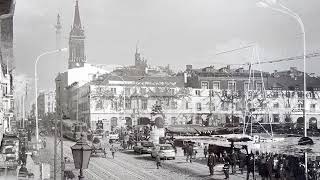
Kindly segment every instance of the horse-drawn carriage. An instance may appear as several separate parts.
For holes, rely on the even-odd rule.
[[[92,142],[92,147],[91,156],[98,156],[102,154],[105,159],[107,155],[107,151],[104,145],[99,138],[95,137]]]

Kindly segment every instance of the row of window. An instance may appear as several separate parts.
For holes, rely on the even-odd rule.
[[[176,101],[164,100],[166,101],[157,101],[157,104],[162,104],[167,107],[170,107],[170,109],[177,109],[178,107],[178,105]],[[114,110],[119,110],[120,106],[122,106],[123,105],[116,101],[112,101],[111,104],[111,109]],[[144,99],[142,100],[141,101],[141,107],[139,107],[143,110],[146,110],[148,107],[148,100]],[[221,103],[221,109],[224,111],[228,111],[230,106],[230,103]],[[127,99],[125,103],[125,108],[128,109],[132,109],[132,101],[129,99]],[[203,107],[201,102],[199,102],[195,104],[197,112],[198,111],[202,111]],[[86,103],[83,103],[79,105],[79,109],[82,110],[88,110],[89,107],[88,107]],[[209,110],[214,111],[216,110],[216,107],[214,103],[211,103],[211,106],[209,103]],[[238,110],[240,110],[241,107],[240,107],[239,103],[234,103],[234,105],[233,109]],[[315,111],[316,107],[316,104],[310,104],[310,109],[311,111]],[[186,102],[185,105],[185,109],[191,109],[190,102]],[[274,109],[278,109],[280,107],[279,103],[274,103],[273,106]],[[299,103],[297,109],[303,109],[303,104]],[[285,108],[289,108],[292,106],[288,103],[286,103],[285,106]]]
[[[129,95],[133,94],[131,93],[136,93],[141,92],[139,93],[143,95],[146,94],[148,92],[147,89],[148,88],[140,88],[139,92],[138,89],[134,88],[136,89],[133,89],[129,87],[125,87],[125,92],[126,96]],[[117,94],[117,88],[115,87],[111,87],[110,90],[112,94]],[[169,93],[173,95],[175,94],[175,89],[169,89]],[[155,93],[160,92],[160,88],[155,88],[154,91]]]
[[[115,101],[111,101],[111,109],[114,110],[119,110],[120,106],[121,106],[123,105],[119,103],[121,102]],[[141,108],[142,110],[146,110],[148,106],[148,101],[145,99],[141,101]],[[127,99],[125,103],[125,108],[127,109],[131,109],[132,107],[132,103],[130,99]]]
[[[227,89],[230,90],[236,91],[237,90],[236,87],[236,82],[234,81],[228,81],[227,85]],[[212,89],[215,90],[220,90],[220,81],[213,81],[212,84]],[[201,89],[210,89],[209,86],[209,81],[201,81]],[[252,84],[251,85],[247,82],[245,82],[244,85],[244,91],[248,91],[249,89],[253,89]],[[256,82],[256,84],[255,89],[259,91],[262,90],[262,83],[260,82]]]

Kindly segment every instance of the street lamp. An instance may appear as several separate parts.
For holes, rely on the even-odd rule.
[[[80,173],[78,177],[79,179],[80,180],[84,180],[83,171],[83,169],[87,169],[89,164],[91,153],[91,148],[83,137],[83,134],[81,134],[81,137],[79,141],[77,141],[77,143],[71,147],[72,152],[73,156],[74,164],[76,169],[80,169]]]
[[[277,11],[288,15],[293,18],[298,22],[302,32],[303,38],[303,102],[304,106],[303,110],[304,128],[304,137],[303,137],[298,141],[303,141],[305,138],[308,143],[313,144],[313,142],[311,138],[307,138],[307,130],[306,111],[306,37],[304,24],[302,20],[298,14],[293,11],[276,0],[264,0],[266,1],[261,1],[257,3],[257,7],[269,8],[275,11]],[[305,152],[305,172],[306,180],[308,176],[307,159],[307,152]],[[272,7],[276,5],[280,7]]]
[[[65,48],[61,49],[50,51],[45,52],[39,55],[36,60],[34,65],[35,67],[34,77],[35,81],[35,110],[36,126],[36,147],[38,151],[39,135],[38,118],[38,111],[37,98],[38,94],[37,89],[37,66],[38,62],[42,56],[43,56],[56,53],[64,51],[68,50],[66,49],[68,48]]]
[[[304,94],[303,98],[304,106],[303,110],[304,128],[304,136],[307,137],[307,130],[306,111],[306,36],[304,24],[302,20],[298,14],[291,10],[287,7],[282,4],[276,0],[264,0],[266,1],[261,1],[257,3],[257,5],[258,7],[269,8],[275,11],[277,11],[288,15],[291,17],[292,17],[298,22],[302,32],[303,38],[303,94]],[[278,7],[272,7],[276,5],[280,6]]]

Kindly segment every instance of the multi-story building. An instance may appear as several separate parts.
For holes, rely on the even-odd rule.
[[[49,91],[45,92],[40,92],[37,99],[38,109],[38,115],[40,118],[44,118],[49,115],[55,113],[56,102],[55,97],[56,97],[55,92],[56,91]]]
[[[253,117],[254,121],[262,123],[281,123],[283,122],[300,124],[304,122],[303,115],[303,72],[299,71],[295,68],[291,68],[287,71],[270,73],[255,71],[244,70],[243,68],[235,69],[230,69],[230,67],[215,69],[211,66],[203,69],[193,69],[189,64],[184,74],[185,83],[186,87],[191,87],[193,90],[192,103],[196,105],[197,112],[194,119],[196,124],[201,124],[212,125],[230,123],[242,123],[249,115]],[[319,125],[318,119],[320,118],[320,99],[319,95],[320,79],[307,73],[306,110],[306,118],[309,126],[318,127]]]
[[[126,76],[122,77],[109,74],[110,75],[101,76],[93,81],[81,86],[76,83],[69,87],[71,99],[68,106],[70,110],[72,119],[78,119],[87,123],[91,128],[95,128],[98,120],[102,120],[104,124],[104,128],[108,130],[127,125],[128,126],[138,125],[154,123],[167,124],[172,124],[167,119],[171,120],[178,124],[180,113],[178,110],[183,98],[188,96],[188,91],[185,90],[182,77],[173,77],[131,76],[132,77]]]
[[[1,1],[0,4],[0,64],[1,62],[0,75],[1,90],[0,97],[0,122],[1,126],[0,131],[0,140],[4,132],[11,131],[15,124],[13,113],[14,104],[13,95],[13,65],[14,61],[13,54],[13,20],[15,5],[15,0],[9,0],[7,1]]]
[[[95,128],[97,120],[103,120],[106,130],[111,130],[115,127],[157,123],[161,122],[165,125],[186,124],[194,124],[210,126],[219,126],[232,123],[237,124],[242,123],[251,116],[254,122],[265,123],[303,123],[303,80],[302,73],[293,68],[288,71],[270,73],[257,71],[251,71],[243,69],[232,69],[228,67],[216,70],[212,67],[194,70],[189,65],[183,76],[120,76],[115,73],[98,77],[92,81],[85,84],[73,83],[67,87],[69,100],[67,108],[71,118],[87,122],[90,127]],[[309,127],[318,127],[318,120],[320,116],[320,93],[319,89],[320,81],[317,77],[307,75],[308,92],[306,94],[306,117]]]

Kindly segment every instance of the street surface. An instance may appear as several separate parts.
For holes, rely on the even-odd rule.
[[[89,165],[89,169],[84,170],[84,175],[86,179],[95,180],[101,180],[105,179],[118,180],[126,179],[135,180],[161,180],[166,179],[171,180],[193,180],[202,179],[206,180],[219,179],[224,179],[224,175],[222,171],[222,165],[217,165],[215,168],[215,176],[209,176],[209,171],[206,162],[202,156],[202,152],[199,152],[196,160],[192,163],[187,163],[181,149],[178,149],[176,160],[168,160],[162,161],[162,167],[157,170],[155,160],[148,154],[135,154],[132,149],[121,152],[117,152],[113,160],[110,151],[108,151],[107,158],[99,157],[91,157]],[[47,147],[41,150],[41,159],[47,159],[46,162],[51,164],[53,170],[53,137],[47,137]],[[68,160],[72,161],[71,146],[76,143],[72,141],[66,140],[64,142],[64,156],[68,158]],[[74,169],[73,162],[67,162],[66,165],[66,170],[72,170],[75,175],[78,176],[78,170]],[[230,176],[230,180],[245,179],[245,175],[238,174]],[[57,169],[60,169],[60,159],[59,157]],[[60,171],[57,174],[57,179],[60,179]],[[60,149],[58,149],[58,153],[60,153]]]
[[[209,171],[206,165],[206,159],[204,159],[201,148],[199,150],[196,159],[191,163],[186,163],[186,158],[183,154],[181,148],[178,148],[177,156],[175,160],[168,160],[162,161],[162,167],[157,170],[155,160],[148,154],[144,154],[142,155],[134,153],[133,150],[128,150],[121,152],[117,152],[113,160],[107,144],[107,158],[99,157],[91,157],[88,169],[84,170],[85,179],[96,180],[108,179],[117,180],[127,179],[138,180],[158,180],[162,179],[183,180],[193,180],[202,179],[206,180],[217,179],[224,179],[224,175],[222,171],[222,164],[215,166],[215,171],[214,176],[209,176]],[[53,154],[54,148],[53,137],[47,137],[47,148],[40,150],[40,161],[51,165],[51,175],[53,180]],[[75,144],[75,142],[65,139],[64,144],[64,157],[67,157],[68,161],[65,166],[65,169],[73,172],[78,177],[78,171],[74,168],[72,155],[70,147]],[[58,146],[57,175],[57,179],[61,179],[60,170],[60,146]],[[246,171],[242,176],[239,172],[234,175],[230,175],[230,180],[246,179]],[[287,143],[296,143],[296,138],[291,138],[292,141],[284,141]],[[318,138],[313,138],[315,142],[318,147]],[[284,143],[283,141],[278,143]],[[256,178],[260,180],[260,177]]]

